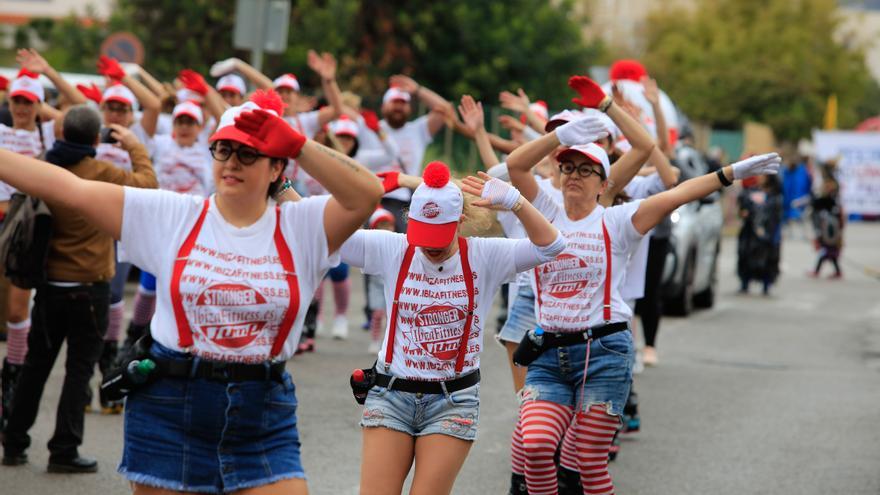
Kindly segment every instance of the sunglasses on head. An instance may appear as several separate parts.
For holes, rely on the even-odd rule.
[[[576,171],[581,178],[587,178],[593,175],[597,175],[600,179],[604,179],[604,174],[601,168],[587,163],[583,163],[576,166],[574,162],[566,160],[559,163],[559,169],[562,174],[568,175],[572,174]]]
[[[227,162],[234,153],[239,163],[246,165],[250,165],[256,162],[259,158],[267,156],[250,147],[240,146],[234,149],[229,143],[224,143],[216,142],[211,145],[209,149],[213,158],[220,162]]]

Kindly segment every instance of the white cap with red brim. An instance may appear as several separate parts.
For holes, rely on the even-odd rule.
[[[558,161],[562,161],[565,157],[573,154],[577,154],[587,158],[592,161],[602,166],[605,180],[610,176],[610,162],[607,153],[599,146],[594,143],[588,143],[590,144],[572,146],[559,152],[556,157]]]
[[[337,136],[345,135],[356,138],[358,135],[358,124],[352,120],[348,116],[344,115],[339,118],[339,119],[332,121],[327,125],[330,132]]]
[[[176,98],[178,102],[182,102],[189,101],[201,104],[205,102],[205,97],[199,93],[195,91],[185,88],[183,88],[178,90],[176,94]]]
[[[278,77],[273,81],[273,85],[275,89],[284,88],[288,88],[298,92],[300,89],[300,85],[297,78],[292,74],[288,73]]]
[[[551,117],[550,118],[545,125],[545,131],[550,132],[561,125],[571,121],[583,118],[580,112],[576,110],[564,110],[556,114]]]
[[[226,74],[217,81],[216,87],[217,91],[227,91],[243,95],[246,93],[246,86],[242,77],[234,74]]]
[[[395,221],[395,218],[389,210],[379,207],[378,206],[370,217],[368,221],[368,227],[371,229],[375,229],[379,223],[384,222],[389,222],[394,225]]]
[[[190,101],[177,104],[174,108],[172,114],[173,119],[177,119],[177,117],[184,115],[193,118],[199,125],[203,125],[203,113],[200,107],[196,104]]]
[[[391,86],[385,93],[383,97],[383,104],[393,101],[398,101],[411,102],[411,96],[409,92],[405,91],[400,88],[396,86]]]
[[[102,103],[113,101],[124,104],[129,106],[133,106],[136,98],[133,92],[125,86],[121,84],[114,84],[107,87],[104,92],[102,98]]]
[[[410,244],[420,247],[434,249],[441,249],[447,247],[456,237],[457,227],[462,215],[464,201],[461,189],[451,181],[448,167],[440,162],[432,162],[426,166],[423,175],[423,183],[417,187],[412,196],[408,215],[407,234],[407,239]]]
[[[25,98],[32,102],[40,102],[44,101],[45,95],[44,89],[37,78],[33,78],[25,75],[22,75],[13,80],[9,89],[9,98],[20,96]]]

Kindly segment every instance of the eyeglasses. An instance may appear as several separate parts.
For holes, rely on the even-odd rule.
[[[106,104],[104,107],[105,111],[112,113],[126,114],[132,111],[130,107],[124,105],[120,105]]]
[[[568,175],[572,174],[576,171],[581,178],[588,178],[593,175],[597,176],[601,179],[603,179],[603,171],[600,169],[585,163],[577,166],[571,161],[564,161],[559,163],[559,169],[562,174]]]
[[[227,144],[219,145],[215,143],[210,146],[210,151],[213,158],[218,161],[223,162],[227,162],[234,153],[236,155],[238,162],[244,165],[250,165],[256,162],[259,158],[267,156],[267,155],[262,154],[252,148],[241,146],[234,149]]]

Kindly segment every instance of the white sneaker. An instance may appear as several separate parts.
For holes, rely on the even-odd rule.
[[[332,330],[332,338],[339,340],[345,340],[348,336],[348,322],[347,317],[343,315],[340,315],[335,317]]]
[[[633,374],[641,374],[644,370],[645,366],[643,361],[642,350],[637,350],[635,360],[633,367]]]
[[[380,349],[380,343],[372,340],[368,348],[368,352],[371,354],[378,354],[378,353]]]

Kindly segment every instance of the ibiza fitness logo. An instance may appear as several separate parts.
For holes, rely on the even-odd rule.
[[[448,303],[442,303],[429,306],[422,309],[415,315],[412,330],[412,339],[426,352],[441,360],[449,360],[455,358],[457,355],[466,317],[465,311]]]
[[[240,282],[215,283],[204,289],[197,298],[192,316],[195,325],[206,339],[221,347],[240,348],[254,341],[266,327],[267,323],[277,319],[278,309],[276,305],[267,301],[266,297],[256,289]]]

